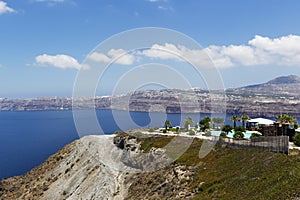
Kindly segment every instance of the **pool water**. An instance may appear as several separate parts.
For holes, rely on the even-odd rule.
[[[211,131],[212,135],[215,136],[220,136],[220,135],[222,131]],[[246,131],[245,135],[246,136],[244,137],[249,139],[252,133],[253,132]],[[229,132],[227,136],[229,137],[233,137],[234,133],[234,131],[230,132]]]

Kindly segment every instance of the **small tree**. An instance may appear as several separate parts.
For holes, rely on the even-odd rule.
[[[166,120],[165,123],[165,129],[168,130],[169,130],[169,129],[171,126],[171,124],[169,120]]]
[[[239,131],[238,131],[234,133],[233,138],[236,139],[243,139],[245,136],[243,132]]]
[[[225,125],[222,129],[222,131],[226,133],[227,136],[228,134],[228,133],[232,131],[233,127],[232,129],[232,126],[228,125]]]
[[[300,146],[300,134],[298,134],[294,136],[294,144],[298,146]]]
[[[204,133],[205,130],[210,128],[210,121],[211,121],[210,117],[206,116],[208,117],[204,117],[202,120],[201,119],[199,123],[201,131],[203,131]]]

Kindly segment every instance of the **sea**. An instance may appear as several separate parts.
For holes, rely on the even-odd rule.
[[[116,131],[125,131],[138,128],[157,127],[162,127],[166,119],[170,120],[171,124],[175,126],[183,125],[185,118],[190,116],[196,123],[203,117],[207,116],[214,117],[225,117],[225,124],[232,124],[228,119],[232,116],[216,115],[212,116],[208,113],[194,114],[169,114],[156,112],[152,113],[144,112],[133,112],[113,110],[99,110],[93,111],[96,115],[96,121],[98,126],[93,125],[95,120],[89,119],[91,111],[87,110],[76,111],[76,117],[73,116],[73,112],[69,110],[67,111],[0,111],[0,179],[23,174],[42,163],[51,155],[55,153],[67,144],[85,135],[94,134],[112,134]],[[78,125],[83,123],[84,127]]]

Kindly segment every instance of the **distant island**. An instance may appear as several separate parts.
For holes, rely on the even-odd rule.
[[[288,76],[282,76],[261,84],[251,85],[244,87],[228,89],[224,91],[210,91],[206,89],[201,89],[197,88],[186,90],[173,89],[155,90],[141,90],[121,95],[113,96],[85,97],[73,99],[72,98],[52,97],[25,99],[14,99],[0,98],[0,111],[26,111],[49,110],[72,110],[72,100],[77,103],[73,109],[88,109],[92,108],[99,109],[110,109],[135,111],[156,112],[179,113],[185,112],[186,113],[221,113],[225,112],[229,114],[239,114],[243,113],[252,116],[264,116],[268,117],[275,116],[282,113],[287,113],[297,117],[300,116],[300,77],[293,75]],[[216,109],[214,104],[219,101],[226,102],[225,108]],[[215,102],[211,99],[218,99]]]

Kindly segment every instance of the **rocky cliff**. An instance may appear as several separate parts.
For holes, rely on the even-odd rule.
[[[132,175],[143,171],[153,171],[161,168],[170,163],[169,160],[163,149],[159,148],[153,148],[147,153],[143,153],[137,140],[137,137],[126,134],[119,133],[118,135],[113,135],[107,136],[103,135],[95,136],[87,136],[75,141],[68,145],[45,161],[43,164],[33,169],[24,175],[10,178],[0,181],[0,199],[39,199],[43,200],[74,199],[89,199],[93,200],[104,199],[124,199],[127,194],[127,190],[131,183],[130,178]]]
[[[127,189],[124,183],[125,177],[129,172],[134,170],[123,164],[120,160],[123,150],[117,147],[113,143],[113,137],[109,136],[87,136],[68,145],[51,157],[41,165],[35,168],[23,176],[14,177],[2,180],[0,183],[0,199],[43,199],[47,200],[72,199],[123,199],[126,194]]]

